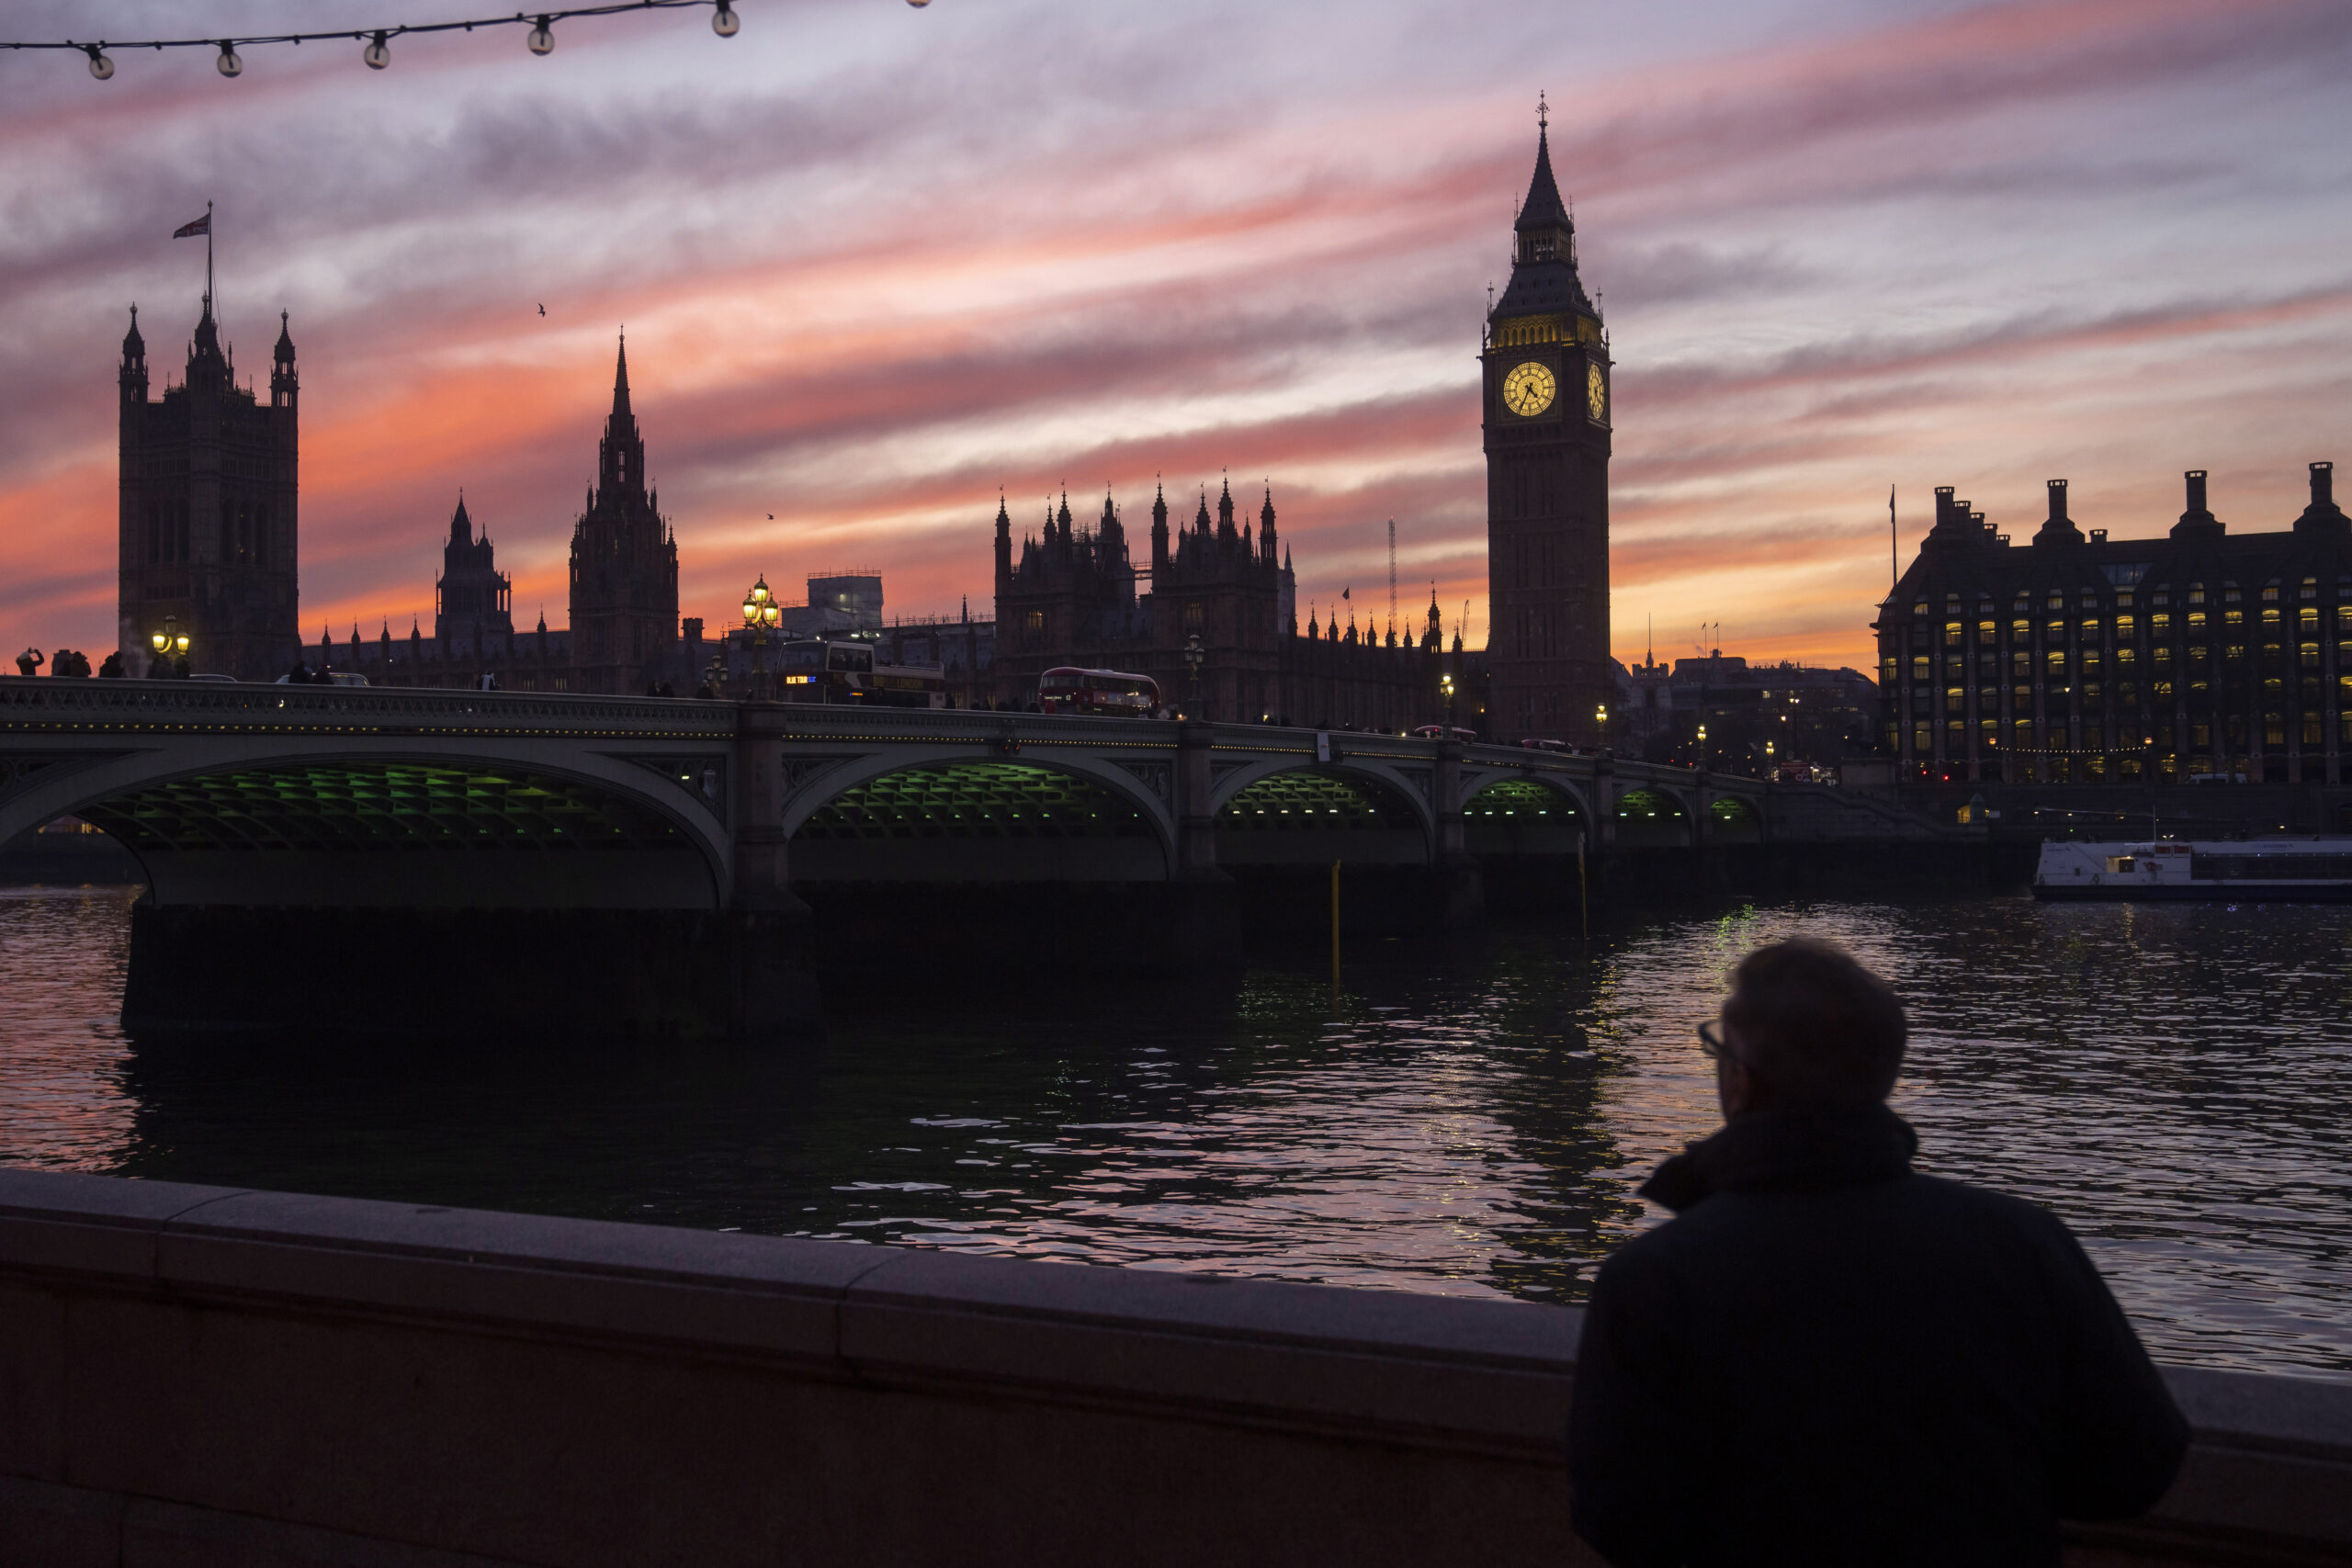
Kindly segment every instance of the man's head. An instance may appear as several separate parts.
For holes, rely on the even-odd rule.
[[[1800,937],[1755,950],[1737,964],[1723,1010],[1723,1050],[1719,1062],[1719,1089],[1727,1118],[1763,1109],[1867,1106],[1881,1101],[1890,1093],[1900,1069],[1906,1032],[1903,1005],[1887,984],[1831,942]]]

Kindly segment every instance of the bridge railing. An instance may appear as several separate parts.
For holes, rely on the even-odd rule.
[[[526,733],[727,738],[735,732],[735,704],[721,702],[520,693],[207,682],[0,677],[0,731],[24,732],[319,730],[384,734]]]

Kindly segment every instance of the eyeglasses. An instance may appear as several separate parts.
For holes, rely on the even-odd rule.
[[[1719,1034],[1717,1020],[1700,1022],[1697,1028],[1697,1034],[1703,1052],[1713,1060],[1728,1060],[1743,1066],[1747,1066],[1746,1059],[1729,1049]]]

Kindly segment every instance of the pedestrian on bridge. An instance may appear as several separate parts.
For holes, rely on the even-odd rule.
[[[1885,1103],[1900,1068],[1907,1025],[1890,987],[1832,944],[1802,939],[1759,949],[1738,964],[1719,1021],[1699,1031],[1714,1065],[1725,1127],[1666,1162],[1640,1191],[1677,1216],[1619,1247],[1599,1272],[1582,1328],[1568,1436],[1575,1529],[1619,1568],[1682,1564],[2038,1564],[2060,1563],[2059,1520],[2125,1518],[2148,1510],[2169,1486],[2187,1449],[2187,1424],[2103,1280],[2063,1223],[2035,1204],[1911,1170],[1917,1136]]]

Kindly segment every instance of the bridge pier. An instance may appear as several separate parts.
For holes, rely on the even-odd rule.
[[[1437,746],[1432,805],[1435,823],[1430,866],[1434,906],[1438,919],[1443,929],[1457,929],[1476,922],[1484,911],[1483,881],[1478,863],[1467,852],[1461,782],[1462,749],[1452,738],[1446,738]]]

